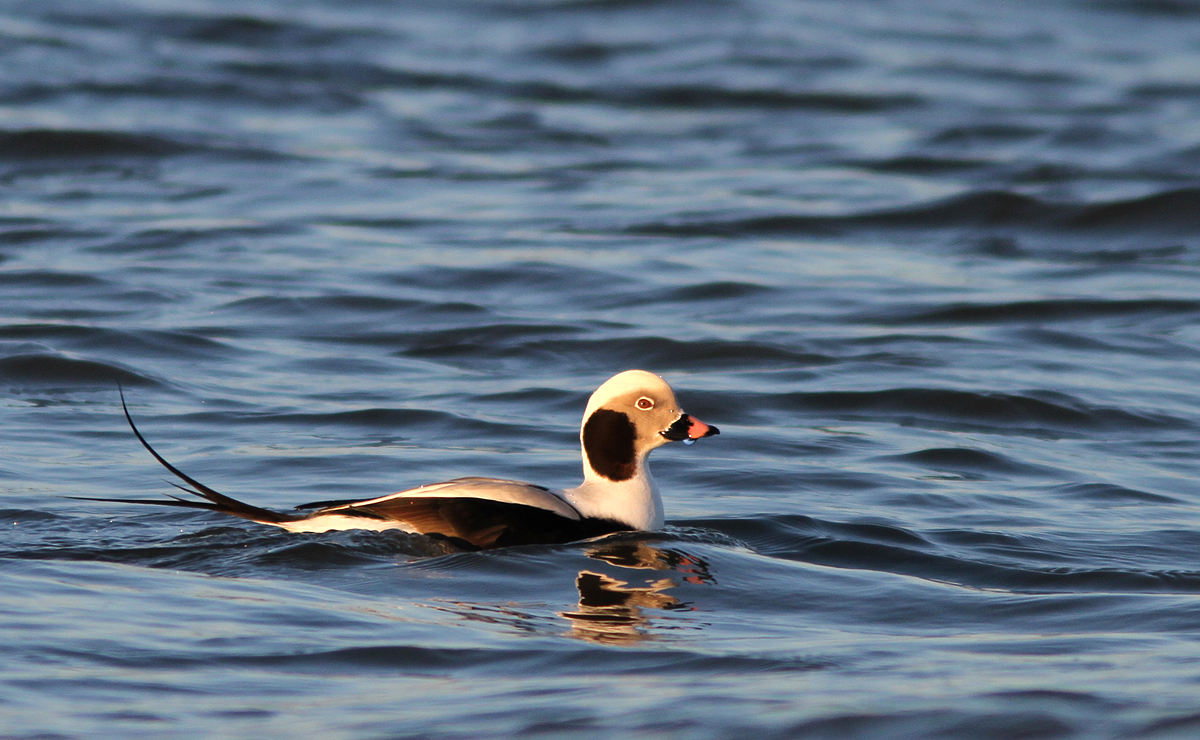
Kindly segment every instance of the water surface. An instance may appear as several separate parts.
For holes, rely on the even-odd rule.
[[[0,735],[15,738],[163,737],[482,738],[1192,738],[1200,727],[1200,400],[1200,6],[1193,2],[757,0],[452,0],[448,2],[8,1],[0,8],[0,356],[5,442],[1,465]],[[172,462],[216,489],[266,507],[371,495],[462,475],[511,477],[563,488],[579,481],[578,423],[589,393],[609,375],[635,366],[664,375],[689,411],[721,428],[721,437],[657,451],[652,463],[669,511],[666,530],[561,546],[458,554],[422,537],[393,533],[288,534],[202,512],[82,502],[68,496],[160,497],[173,490],[125,426],[115,388],[121,383],[143,432]]]

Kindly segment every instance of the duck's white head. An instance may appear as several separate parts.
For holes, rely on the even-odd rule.
[[[671,441],[693,440],[718,434],[718,429],[685,414],[679,407],[672,389],[662,378],[644,370],[628,370],[612,377],[593,393],[585,410],[581,431],[585,478],[599,478],[616,483],[629,480],[643,473],[645,459],[650,451]]]

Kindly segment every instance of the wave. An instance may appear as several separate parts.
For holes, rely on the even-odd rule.
[[[218,241],[226,241],[240,237],[260,237],[296,233],[297,227],[279,223],[264,223],[214,220],[210,222],[185,223],[172,227],[162,225],[134,232],[100,245],[88,247],[86,251],[97,254],[132,254],[142,252],[156,252]],[[211,195],[211,192],[203,192],[201,196]]]
[[[19,227],[0,231],[0,244],[19,246],[44,242],[55,243],[61,243],[104,236],[104,232],[81,230],[47,225],[40,223],[12,224]],[[5,219],[0,220],[0,224],[12,223]]]
[[[424,267],[405,272],[381,275],[381,279],[391,284],[414,287],[451,288],[496,291],[562,291],[568,289],[579,289],[587,293],[610,291],[634,284],[632,279],[615,272],[543,262],[508,262],[501,266],[477,267]]]
[[[336,294],[332,295],[287,297],[271,296],[255,296],[234,301],[219,306],[217,310],[241,313],[251,316],[261,316],[265,315],[289,318],[300,316],[321,316],[327,319],[355,316],[376,316],[389,313],[420,313],[426,315],[469,316],[486,313],[487,309],[474,303],[425,301],[416,299],[405,299],[357,294]],[[350,341],[360,337],[369,342],[373,334],[356,332],[352,337],[338,333],[337,337]]]
[[[756,236],[786,234],[817,235],[840,233],[856,228],[883,227],[903,229],[985,228],[1010,227],[1033,231],[1043,230],[1086,233],[1098,232],[1189,233],[1200,231],[1200,188],[1181,188],[1141,197],[1094,204],[1079,204],[1052,202],[1008,191],[988,191],[969,193],[923,205],[839,216],[771,215],[724,220],[652,222],[626,227],[628,233],[667,236]]]
[[[310,430],[331,427],[348,427],[387,430],[391,432],[414,432],[435,429],[447,433],[474,435],[480,438],[512,436],[533,437],[545,434],[545,430],[536,427],[511,423],[492,422],[441,411],[416,408],[367,408],[347,411],[320,413],[286,412],[262,412],[250,413],[227,411],[203,412],[179,415],[171,418],[188,421],[210,423],[220,427],[239,425],[279,425]]]
[[[105,13],[100,19],[107,25],[117,25],[124,29],[136,28],[155,35],[202,43],[260,49],[284,49],[325,47],[340,44],[354,44],[387,37],[381,29],[361,27],[320,27],[289,20],[259,16],[237,15],[136,14]]]
[[[825,355],[794,350],[764,342],[738,341],[678,340],[660,336],[631,336],[609,339],[541,339],[510,344],[478,344],[460,341],[445,341],[437,331],[425,342],[408,341],[410,347],[397,351],[398,355],[421,358],[433,358],[468,363],[484,360],[519,360],[541,362],[550,359],[582,367],[646,367],[658,370],[689,370],[698,367],[716,368],[752,365],[758,369],[806,367],[831,364],[836,360]],[[541,333],[541,329],[534,327],[529,333]]]
[[[953,472],[968,478],[984,479],[996,474],[1005,476],[1018,475],[1043,475],[1053,471],[1049,468],[1025,463],[997,453],[974,448],[955,447],[953,448],[933,448],[881,458],[907,463],[930,470]]]
[[[124,158],[159,158],[202,153],[208,155],[239,159],[261,160],[286,158],[282,153],[263,149],[220,145],[160,135],[83,129],[54,129],[38,128],[0,131],[0,161]]]
[[[161,386],[159,382],[149,377],[112,364],[89,360],[74,359],[55,355],[41,354],[25,354],[0,358],[0,380],[9,384],[45,386],[92,387],[114,388],[118,384],[126,386]]]
[[[704,283],[657,290],[652,293],[644,292],[623,296],[614,296],[609,304],[613,307],[648,305],[656,303],[688,303],[734,299],[741,300],[776,294],[782,292],[777,288],[756,283],[733,281],[714,281]]]
[[[108,281],[93,275],[44,270],[0,271],[0,285],[8,287],[17,287],[39,289],[55,289],[89,287],[97,287],[109,285]]]
[[[616,89],[595,94],[597,98],[615,104],[654,107],[701,109],[708,108],[732,108],[806,110],[853,114],[877,113],[918,107],[924,103],[923,99],[913,94],[858,93],[812,90],[793,91],[776,89],[740,89],[710,85],[685,86],[684,85]]]
[[[482,74],[394,68],[365,62],[311,60],[303,64],[280,62],[227,62],[220,66],[233,80],[228,85],[248,92],[249,98],[261,93],[265,102],[291,91],[307,90],[316,99],[321,95],[341,96],[344,104],[365,104],[365,92],[379,89],[442,90],[487,94],[507,99],[546,103],[596,103],[619,107],[640,107],[686,109],[734,108],[738,109],[803,110],[849,114],[867,114],[914,108],[924,104],[924,98],[911,94],[850,92],[837,90],[795,90],[772,88],[741,88],[717,84],[613,84],[578,85],[543,77],[514,79]],[[283,88],[262,89],[250,83],[255,79],[282,82]],[[310,90],[305,85],[320,85],[320,89]]]
[[[526,646],[518,649],[459,647],[431,647],[409,644],[373,644],[322,650],[248,654],[228,653],[219,657],[200,655],[129,654],[102,651],[87,653],[61,648],[50,648],[47,652],[62,659],[102,664],[127,669],[150,669],[218,664],[242,668],[328,675],[331,670],[350,671],[356,674],[382,671],[391,674],[401,671],[414,675],[441,675],[448,671],[465,670],[474,676],[512,677],[513,673],[536,665],[539,673],[574,674],[581,667],[614,675],[637,675],[728,676],[750,672],[812,670],[827,667],[827,662],[786,656],[723,655],[684,650],[658,650],[616,651],[599,647],[574,646],[568,650],[557,644],[542,648]],[[524,631],[556,636],[564,629],[557,621],[547,619],[541,624],[527,616],[518,619]]]
[[[1053,489],[1057,494],[1108,505],[1151,504],[1183,504],[1182,500],[1161,494],[1138,490],[1112,484],[1102,483],[1082,483],[1078,484],[1066,484]]]
[[[923,534],[900,526],[878,523],[832,521],[794,514],[672,520],[666,531],[655,533],[623,533],[599,542],[517,548],[495,553],[459,553],[433,538],[399,532],[346,531],[299,535],[256,526],[211,526],[177,535],[181,522],[211,523],[211,513],[174,510],[133,514],[122,528],[112,529],[100,543],[64,544],[63,531],[76,526],[77,518],[13,510],[8,518],[31,525],[25,539],[0,557],[27,560],[71,560],[117,562],[154,568],[181,569],[211,574],[261,578],[274,574],[329,570],[345,585],[370,581],[372,566],[396,567],[397,558],[418,571],[474,573],[476,577],[499,580],[524,578],[521,573],[573,573],[573,558],[581,555],[617,566],[638,569],[646,565],[619,556],[644,550],[666,557],[673,552],[702,566],[710,584],[764,568],[757,556],[857,571],[889,573],[932,582],[1013,593],[1093,594],[1200,593],[1200,572],[1128,566],[1095,567],[1089,548],[1144,556],[1146,540],[1158,543],[1163,550],[1187,551],[1195,547],[1200,536],[1190,532],[1185,539],[1147,532],[1133,536],[1130,544],[1079,541],[1075,536],[1056,533],[1026,534],[944,528]],[[157,522],[160,540],[145,526]],[[1032,601],[1026,606],[1036,611],[1043,607]]]
[[[965,430],[1019,431],[1055,435],[1135,429],[1186,430],[1195,426],[1191,421],[1161,413],[1093,405],[1061,392],[1029,391],[1022,393],[981,392],[951,389],[914,387],[866,391],[822,391],[762,394],[709,391],[704,396],[704,404],[715,409],[760,409],[762,414],[803,413],[807,418],[816,415],[847,420],[889,421],[893,423],[930,425]]]
[[[1092,0],[1087,4],[1091,7],[1103,10],[1135,15],[1156,16],[1182,19],[1200,16],[1200,4],[1192,0]]]
[[[1045,134],[1045,130],[1039,127],[1007,124],[977,124],[979,125],[955,126],[943,129],[928,139],[930,145],[949,145],[958,146],[983,142],[1004,142],[1023,141],[1039,137]]]
[[[298,48],[317,48],[339,44],[354,44],[389,36],[379,27],[335,26],[320,26],[295,20],[263,15],[208,13],[178,13],[132,12],[109,7],[100,12],[89,13],[85,6],[75,5],[69,10],[52,7],[42,15],[47,21],[67,27],[71,26],[119,31],[214,45],[286,51]]]
[[[631,10],[640,11],[675,7],[681,12],[705,12],[709,13],[736,9],[737,4],[728,0],[501,0],[491,7],[494,11],[508,15],[533,15],[549,13],[594,12],[609,12]]]
[[[122,330],[67,324],[17,324],[0,327],[0,340],[15,340],[47,343],[59,348],[68,348],[78,351],[97,351],[113,353],[185,358],[191,361],[217,357],[228,357],[238,353],[235,348],[222,342],[186,332],[157,330]]]
[[[746,281],[717,280],[674,286],[648,285],[625,274],[576,266],[535,262],[526,262],[494,267],[466,268],[432,267],[380,276],[381,281],[407,288],[449,290],[460,290],[487,296],[515,292],[533,299],[541,298],[558,303],[566,293],[573,305],[597,309],[644,306],[660,303],[692,304],[700,302],[765,298],[784,294],[778,287]],[[309,303],[335,298],[278,299],[297,300]],[[268,305],[272,299],[264,297],[253,299]],[[601,322],[587,322],[591,327]]]
[[[975,304],[959,303],[926,307],[890,308],[887,313],[859,316],[860,320],[887,325],[900,326],[922,324],[946,324],[969,325],[1039,322],[1077,321],[1118,317],[1151,318],[1157,316],[1185,316],[1200,313],[1200,300],[1174,299],[1140,299],[1122,300],[1100,299],[1046,299],[993,304],[981,303]]]
[[[150,135],[75,129],[28,129],[0,132],[0,158],[8,159],[120,157],[136,156],[157,157],[196,152],[196,147],[170,138]]]
[[[1141,197],[1082,207],[1064,221],[1063,226],[1069,230],[1097,231],[1102,230],[1146,230],[1152,233],[1167,229],[1178,229],[1192,232],[1200,229],[1200,188],[1182,188]]]
[[[800,515],[775,515],[743,519],[695,519],[677,523],[716,530],[746,543],[757,552],[776,558],[856,570],[879,571],[977,588],[1030,593],[1200,593],[1200,572],[1073,565],[1080,557],[1062,542],[1043,537],[1027,538],[984,532],[944,530],[928,538],[902,528],[876,524],[831,522]],[[1048,560],[1061,563],[1050,567],[1041,564]]]
[[[353,566],[393,563],[397,557],[430,557],[446,554],[446,548],[431,538],[394,531],[382,533],[351,531],[326,533],[301,537],[264,527],[212,526],[215,517],[206,512],[155,511],[130,513],[126,531],[113,530],[99,544],[63,544],[61,533],[45,532],[41,542],[34,536],[18,548],[0,554],[3,558],[35,560],[95,561],[124,563],[143,567],[187,570],[215,575],[262,575],[283,570],[290,572],[348,568]],[[192,523],[198,530],[161,539],[148,535],[145,526],[132,526],[133,522],[152,523],[161,521],[171,522],[176,533],[180,523]]]

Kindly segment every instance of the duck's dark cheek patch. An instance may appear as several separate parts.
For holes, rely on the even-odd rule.
[[[613,481],[621,481],[631,479],[636,471],[634,444],[636,432],[633,423],[625,413],[606,409],[599,409],[590,416],[583,428],[583,447],[589,463],[593,470],[600,475]]]

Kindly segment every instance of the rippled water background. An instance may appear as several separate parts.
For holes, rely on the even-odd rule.
[[[4,738],[185,737],[457,738],[1195,738],[1200,728],[1200,5],[1193,1],[580,0],[7,2],[0,4],[0,381],[3,392],[0,733]],[[497,475],[568,487],[579,480],[578,418],[593,387],[630,366],[664,374],[691,412],[721,427],[721,437],[655,453],[669,529],[565,546],[454,555],[417,536],[370,533],[291,535],[205,513],[83,502],[66,496],[160,496],[172,489],[124,425],[114,385],[122,382],[144,432],[170,460],[218,490],[269,506],[378,494],[459,475]]]

